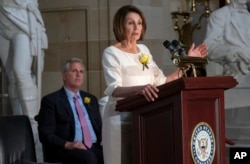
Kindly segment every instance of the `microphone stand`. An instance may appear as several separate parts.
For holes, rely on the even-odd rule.
[[[173,63],[182,70],[183,70],[184,74],[185,77],[189,77],[188,76],[187,72],[191,70],[194,77],[195,77],[199,76],[197,74],[197,69],[203,69],[203,71],[205,67],[208,63],[208,59],[206,58],[197,57],[183,56],[173,56],[172,59]]]

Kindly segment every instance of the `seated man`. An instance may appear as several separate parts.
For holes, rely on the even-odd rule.
[[[57,91],[50,94],[42,98],[40,111],[37,117],[38,123],[39,138],[43,146],[44,152],[45,162],[61,162],[64,164],[103,164],[103,156],[101,142],[101,131],[102,125],[98,102],[97,98],[92,94],[79,90],[83,82],[85,69],[80,59],[76,58],[72,58],[65,63],[62,71],[63,87]]]
[[[234,76],[239,75],[246,75],[250,73],[250,14],[246,6],[249,5],[249,1],[247,4],[247,0],[231,0],[230,4],[212,12],[209,18],[208,22],[206,38],[204,42],[207,44],[209,53],[208,58],[212,61],[220,64],[223,68],[223,75],[230,75]]]

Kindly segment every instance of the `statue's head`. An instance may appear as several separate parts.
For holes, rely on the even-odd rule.
[[[231,0],[231,3],[236,4],[247,4],[245,3],[249,0]]]
[[[246,8],[244,9],[248,8],[246,6],[246,2],[247,4],[248,0],[231,0],[230,2],[233,6],[235,8],[241,9]]]

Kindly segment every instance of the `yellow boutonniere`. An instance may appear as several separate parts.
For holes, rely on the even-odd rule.
[[[89,97],[84,97],[84,103],[88,105],[90,104],[91,100],[91,98]]]
[[[140,62],[143,66],[143,72],[145,67],[148,69],[148,65],[147,65],[149,62],[149,55],[144,53],[143,53],[139,56],[139,60]]]

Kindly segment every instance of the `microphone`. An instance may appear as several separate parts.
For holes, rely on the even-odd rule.
[[[166,40],[163,42],[164,47],[168,49],[172,55],[172,60],[180,56],[178,51],[175,47],[174,45],[173,47],[173,45],[170,41]]]
[[[187,56],[185,49],[183,48],[181,43],[179,41],[175,40],[173,40],[172,43],[173,46],[176,47],[176,48],[181,56]]]

